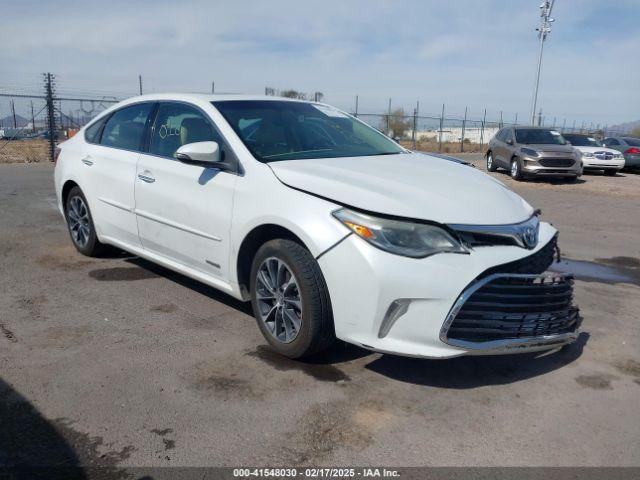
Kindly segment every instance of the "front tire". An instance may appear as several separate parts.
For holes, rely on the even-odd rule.
[[[497,167],[494,160],[492,152],[487,153],[486,161],[486,165],[487,171],[492,172],[493,172],[497,171]]]
[[[75,185],[70,191],[67,197],[65,207],[65,216],[70,236],[75,248],[84,255],[94,257],[102,253],[105,249],[105,245],[99,242],[90,210],[85,196],[80,188]]]
[[[311,355],[328,347],[335,339],[331,307],[328,289],[318,263],[308,250],[299,244],[290,240],[276,239],[265,243],[257,252],[252,263],[250,289],[253,310],[261,332],[272,348],[281,355],[291,358],[299,358]]]
[[[517,157],[515,157],[511,160],[510,171],[510,175],[513,179],[517,181],[521,181],[523,180],[523,176],[521,166],[519,161]]]

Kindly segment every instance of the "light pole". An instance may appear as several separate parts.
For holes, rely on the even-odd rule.
[[[537,68],[531,114],[531,124],[535,124],[535,115],[537,104],[537,100],[543,53],[544,43],[548,34],[551,32],[551,23],[555,21],[551,16],[551,15],[555,0],[545,0],[539,5],[540,11],[541,23],[537,30],[540,41],[539,54]]]

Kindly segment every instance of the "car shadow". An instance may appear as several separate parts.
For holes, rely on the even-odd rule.
[[[365,365],[366,369],[394,380],[418,385],[457,389],[467,389],[482,386],[512,383],[548,373],[571,363],[580,357],[589,338],[589,334],[583,331],[574,343],[557,352],[546,355],[542,352],[507,355],[475,356],[466,356],[440,360],[434,359],[419,359],[386,354],[381,355],[371,351],[339,340],[327,350],[303,359],[293,360],[280,356],[265,346],[258,346],[256,351],[258,356],[264,357],[273,365],[286,364],[287,368],[332,367],[369,356],[375,357],[371,362]],[[139,257],[131,257],[124,260],[129,263],[137,266],[154,275],[161,276],[245,314],[253,317],[251,303],[238,300],[214,288]]]
[[[239,311],[248,315],[253,316],[253,311],[250,302],[243,302],[212,287],[191,278],[139,257],[133,256],[125,258],[126,262],[137,266],[154,275],[166,278],[184,287],[192,290],[211,299],[224,304]]]
[[[0,379],[0,465],[1,478],[6,474],[8,478],[45,478],[34,475],[39,472],[44,475],[46,470],[46,478],[64,478],[82,479],[87,478],[83,469],[78,467],[79,459],[74,449],[60,433],[57,428],[40,413],[30,402],[7,383]],[[51,468],[52,467],[64,467],[63,469]]]
[[[509,384],[545,374],[563,367],[575,361],[580,357],[589,338],[589,334],[583,331],[574,343],[557,352],[544,355],[544,352],[488,356],[466,356],[443,360],[428,360],[384,355],[366,365],[367,369],[398,381],[419,385],[455,389],[467,389],[490,385]]]

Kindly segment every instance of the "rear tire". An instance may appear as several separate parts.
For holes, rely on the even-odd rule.
[[[106,246],[99,242],[90,210],[85,196],[80,188],[76,185],[70,191],[67,197],[65,205],[65,217],[72,242],[76,249],[84,255],[92,257],[98,256],[106,250]]]
[[[521,181],[525,178],[523,178],[522,170],[519,159],[517,157],[513,157],[511,161],[510,168],[510,172],[511,178],[512,178],[517,181]]]
[[[335,339],[332,312],[328,289],[318,263],[308,250],[294,241],[282,239],[267,241],[257,252],[252,263],[250,284],[252,307],[261,332],[272,348],[281,355],[291,358],[299,358],[311,355],[327,348]]]
[[[495,160],[494,160],[492,152],[489,152],[486,157],[486,167],[487,171],[492,172],[493,172],[497,171],[497,167],[495,164]]]

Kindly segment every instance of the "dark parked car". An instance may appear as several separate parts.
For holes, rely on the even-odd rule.
[[[636,169],[640,168],[640,139],[632,137],[608,137],[604,139],[603,144],[607,147],[620,151],[623,155],[625,160],[625,168],[631,168]]]
[[[528,177],[563,177],[574,182],[582,173],[582,163],[580,153],[556,131],[548,128],[524,126],[520,127],[504,127],[490,140],[486,156],[487,171],[495,171],[499,168],[507,169],[510,173],[511,177],[517,180],[522,180]]]

